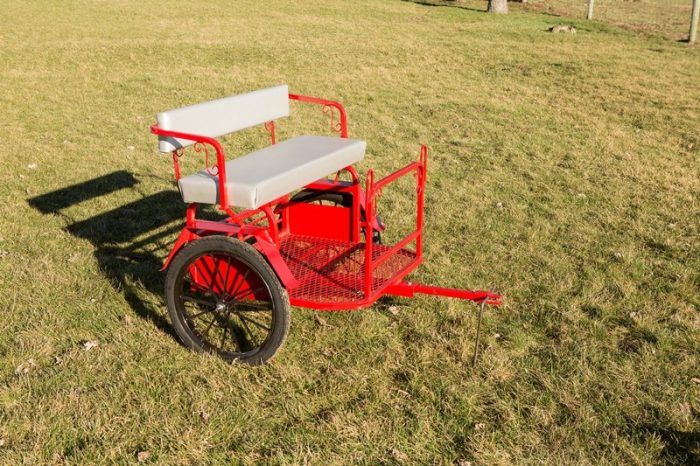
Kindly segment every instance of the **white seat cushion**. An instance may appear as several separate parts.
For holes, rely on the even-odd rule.
[[[365,141],[322,136],[298,136],[226,162],[226,186],[228,203],[233,206],[254,209],[363,159],[366,147]],[[213,176],[204,170],[192,175],[181,178],[178,183],[184,202],[189,203],[218,204],[218,176]]]
[[[289,105],[288,88],[285,84],[274,87],[206,102],[159,113],[157,117],[158,124],[162,129],[206,136],[217,137],[280,118],[289,116]],[[168,152],[194,144],[195,141],[164,136],[159,136],[159,148],[161,152]]]

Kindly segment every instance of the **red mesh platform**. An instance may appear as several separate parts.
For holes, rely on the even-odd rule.
[[[280,252],[292,273],[299,282],[299,286],[288,291],[291,301],[302,301],[306,304],[314,303],[341,308],[345,305],[350,307],[373,297],[375,293],[414,263],[416,258],[415,251],[401,249],[389,258],[373,271],[372,284],[372,294],[368,297],[364,297],[365,253],[364,243],[354,243],[322,238],[295,235],[291,235],[284,238],[281,242]],[[373,260],[389,250],[391,246],[373,244]]]

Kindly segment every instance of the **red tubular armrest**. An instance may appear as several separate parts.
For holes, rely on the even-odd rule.
[[[289,99],[304,102],[313,103],[336,108],[340,115],[340,130],[342,138],[348,138],[347,121],[347,115],[345,109],[339,102],[320,98],[289,93]]]
[[[161,128],[156,125],[151,125],[151,133],[161,136],[165,136],[188,140],[208,144],[216,149],[217,157],[217,169],[219,189],[220,194],[219,199],[221,208],[224,209],[228,207],[227,193],[225,188],[226,182],[226,163],[224,150],[221,145],[216,139],[206,136],[167,130]]]

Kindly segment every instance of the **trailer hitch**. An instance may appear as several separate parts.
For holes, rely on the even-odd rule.
[[[477,320],[477,324],[475,345],[472,360],[472,367],[476,366],[478,360],[480,344],[481,324],[484,311],[487,306],[498,306],[502,305],[503,297],[493,291],[477,290],[463,290],[411,283],[412,282],[401,282],[387,288],[386,293],[397,296],[406,297],[413,297],[416,293],[425,294],[469,300],[475,302],[479,308]]]

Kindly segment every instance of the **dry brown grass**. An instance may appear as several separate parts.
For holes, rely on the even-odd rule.
[[[654,35],[677,41],[687,40],[690,22],[692,0],[596,0],[594,4],[594,20],[603,22],[646,34]],[[527,5],[528,10],[541,11],[566,17],[581,18],[586,18],[588,1],[584,0],[531,0]]]
[[[93,464],[144,460],[164,464],[272,463],[277,464],[513,464],[697,463],[700,423],[700,335],[700,230],[699,49],[575,19],[578,35],[549,35],[547,27],[569,20],[529,11],[498,17],[463,8],[425,6],[410,2],[208,2],[181,4],[122,0],[109,2],[10,2],[1,8],[0,51],[0,163],[0,464]],[[477,370],[468,366],[475,328],[472,308],[464,303],[427,297],[384,302],[363,312],[323,316],[330,327],[317,325],[310,310],[294,309],[289,342],[271,365],[253,369],[190,353],[177,344],[163,310],[161,263],[185,210],[174,190],[168,157],[159,156],[148,128],[158,110],[287,82],[294,91],[340,99],[349,109],[351,134],[369,141],[368,157],[358,168],[386,173],[413,159],[422,141],[431,147],[426,213],[426,263],[415,280],[458,287],[496,285],[507,297],[507,306],[486,316],[483,357]],[[294,107],[294,116],[281,124],[282,137],[310,129],[322,131],[327,122],[320,114]],[[266,139],[264,130],[253,130],[229,141],[234,152],[256,147]],[[401,204],[400,195],[386,192],[387,205]],[[97,340],[100,345],[87,351],[83,342]]]

